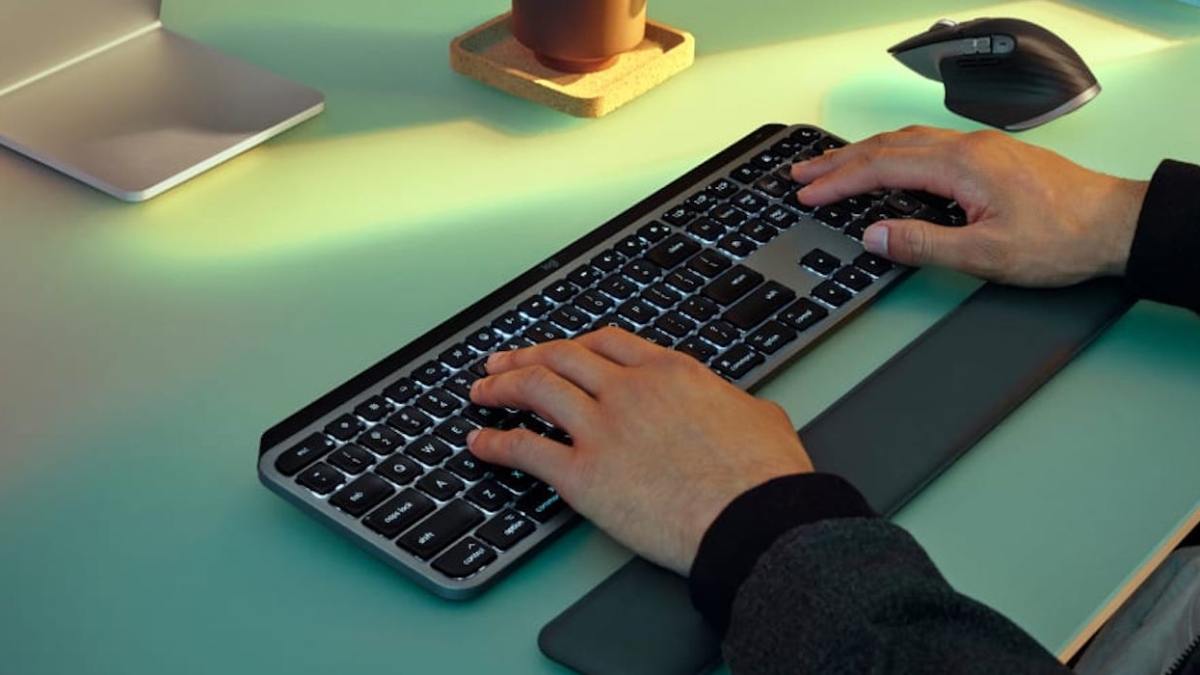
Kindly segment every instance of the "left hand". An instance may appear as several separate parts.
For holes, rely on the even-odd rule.
[[[812,471],[812,465],[787,415],[778,405],[753,397],[731,385],[688,356],[658,346],[617,328],[606,328],[570,341],[556,341],[516,351],[495,353],[486,363],[489,376],[476,382],[470,395],[474,402],[485,406],[518,408],[533,411],[572,435],[572,447],[524,430],[481,429],[469,438],[470,450],[482,460],[520,469],[549,482],[573,508],[643,556],[680,574],[688,574],[704,533],[724,508],[745,491],[779,476]]]

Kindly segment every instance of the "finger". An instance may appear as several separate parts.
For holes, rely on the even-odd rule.
[[[533,411],[544,418],[574,434],[587,427],[597,409],[597,402],[578,387],[545,366],[535,365],[483,378],[473,383],[470,394],[472,402],[489,407],[507,407]]]
[[[468,437],[468,447],[473,454],[483,461],[517,469],[537,477],[559,489],[568,480],[574,449],[525,429],[503,431],[487,428],[472,432]]]
[[[924,147],[941,142],[958,133],[947,130],[922,126],[909,126],[897,131],[882,133],[839,149],[828,151],[818,157],[796,163],[791,170],[793,179],[801,183],[808,183],[866,154],[886,148]]]
[[[889,258],[903,264],[914,266],[935,265],[967,271],[971,271],[972,260],[970,254],[976,230],[972,227],[956,228],[942,226],[919,220],[887,220],[873,224],[864,231],[863,245],[869,252]]]
[[[957,199],[959,187],[957,162],[950,153],[928,148],[891,148],[864,155],[821,177],[799,191],[799,198],[807,204],[824,205],[881,188],[890,188],[922,190]]]
[[[616,373],[619,366],[576,341],[557,340],[522,349],[495,353],[488,359],[486,368],[489,376],[537,365],[545,366],[594,396]]]
[[[580,344],[598,354],[620,365],[633,366],[644,364],[661,354],[664,348],[658,346],[623,329],[612,327],[606,327],[575,339]]]

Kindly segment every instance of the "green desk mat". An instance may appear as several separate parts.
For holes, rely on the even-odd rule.
[[[173,27],[327,91],[327,115],[147,205],[122,206],[9,153],[0,154],[0,268],[6,272],[0,292],[0,431],[0,650],[13,673],[322,672],[350,665],[394,672],[422,672],[447,663],[452,671],[554,672],[533,644],[538,627],[626,560],[628,553],[589,526],[578,528],[483,598],[461,605],[435,600],[261,488],[254,477],[255,437],[271,424],[764,121],[813,121],[852,137],[916,121],[967,127],[941,110],[937,92],[891,63],[881,50],[943,15],[1020,14],[1060,29],[1094,64],[1107,92],[1081,113],[1027,136],[1093,165],[1146,176],[1161,155],[1200,159],[1200,141],[1189,127],[1200,96],[1179,79],[1200,64],[1200,45],[1175,44],[1200,30],[1175,9],[1123,10],[1119,24],[1092,11],[1106,4],[861,3],[850,13],[774,1],[736,3],[657,1],[655,16],[697,32],[701,57],[691,72],[597,124],[566,119],[452,76],[443,59],[450,36],[503,10],[503,3],[262,2],[179,0],[166,6]],[[1195,402],[1200,399],[1200,324],[1184,313],[1144,304],[905,510],[898,520],[915,532],[954,583],[1011,615],[1051,649],[1060,649],[1196,503]],[[922,272],[766,389],[802,424],[966,296],[976,282],[948,272]]]

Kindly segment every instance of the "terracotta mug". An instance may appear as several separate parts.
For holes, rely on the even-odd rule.
[[[581,73],[602,70],[614,64],[620,54],[632,50],[644,40],[645,34],[647,0],[512,0],[512,23],[514,36],[533,52],[543,65],[558,71]]]

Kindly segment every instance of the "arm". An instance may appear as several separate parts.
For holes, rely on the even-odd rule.
[[[566,430],[574,441],[568,446],[527,431],[483,429],[470,435],[470,450],[484,460],[521,469],[549,481],[576,510],[650,560],[691,578],[694,603],[726,636],[725,653],[735,671],[805,673],[1062,672],[1054,658],[1002,617],[954,592],[907,533],[875,517],[860,494],[840,478],[815,473],[790,420],[778,406],[743,393],[684,354],[663,349],[621,330],[605,329],[568,342],[554,342],[489,357],[487,377],[475,383],[470,396],[477,404],[530,409]]]
[[[914,126],[898,132],[882,134],[793,167],[793,178],[808,185],[800,191],[800,200],[818,206],[881,187],[924,190],[956,200],[967,213],[969,226],[951,229],[916,220],[880,221],[865,231],[864,244],[873,252],[907,264],[947,266],[992,280],[1024,286],[1064,286],[1098,276],[1124,276],[1138,296],[1200,310],[1200,283],[1193,272],[1200,249],[1200,167],[1165,161],[1150,183],[1126,180],[1088,170],[1058,155],[995,132],[962,133]]]

